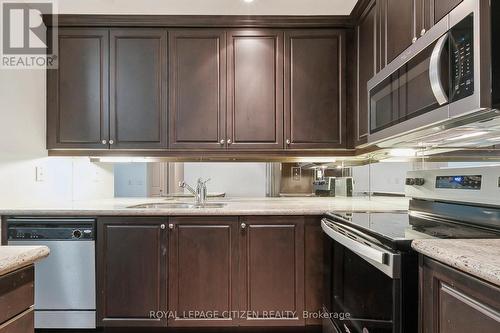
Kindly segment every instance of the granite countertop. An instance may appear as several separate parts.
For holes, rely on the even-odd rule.
[[[223,208],[181,208],[139,209],[126,207],[147,203],[178,202],[194,203],[191,199],[168,200],[164,198],[148,198],[110,199],[91,201],[60,203],[54,205],[40,204],[20,204],[0,207],[0,215],[47,215],[98,216],[115,215],[138,216],[142,215],[155,216],[219,215],[321,215],[330,211],[344,212],[359,211],[383,211],[408,210],[409,200],[403,197],[362,197],[348,198],[344,197],[322,198],[219,198],[209,199],[209,202],[225,203]]]
[[[4,275],[8,273],[29,265],[39,260],[48,256],[50,252],[49,248],[45,246],[0,246],[0,276]]]
[[[412,242],[412,247],[417,251],[431,258],[474,276],[482,279],[500,287],[500,239],[486,239],[482,240],[474,239],[421,239]]]

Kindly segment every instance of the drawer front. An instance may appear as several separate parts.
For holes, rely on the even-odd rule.
[[[0,326],[0,333],[34,333],[34,314],[33,307],[29,309],[1,325]]]
[[[12,272],[0,277],[0,310],[0,325],[30,308],[34,303],[34,266],[32,265],[25,268]]]

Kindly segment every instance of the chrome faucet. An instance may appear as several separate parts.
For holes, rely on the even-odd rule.
[[[205,204],[207,197],[207,190],[206,183],[211,179],[203,180],[200,178],[198,178],[197,183],[196,189],[194,189],[188,184],[184,181],[179,182],[179,187],[187,189],[188,191],[194,195],[195,199],[195,204],[198,206],[202,206]]]

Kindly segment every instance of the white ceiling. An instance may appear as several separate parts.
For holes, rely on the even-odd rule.
[[[349,15],[357,0],[255,0],[251,3],[247,3],[242,0],[58,0],[59,13],[66,14],[153,14],[176,15]]]

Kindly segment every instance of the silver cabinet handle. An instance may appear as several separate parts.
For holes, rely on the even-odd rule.
[[[220,140],[220,145],[224,145],[225,144],[225,140],[223,139]]]
[[[161,224],[160,227],[162,230],[166,228],[166,225],[165,224]]]
[[[448,97],[443,87],[441,77],[440,64],[440,60],[442,56],[444,47],[448,39],[448,34],[446,34],[440,38],[436,44],[432,53],[431,56],[429,68],[429,77],[432,91],[439,105],[442,105],[448,102]]]
[[[417,41],[417,37],[415,37],[412,39],[412,43],[415,43]]]
[[[246,227],[246,223],[241,223],[241,229],[245,229]]]
[[[174,224],[170,223],[169,225],[169,229],[174,229]]]
[[[421,36],[422,36],[426,33],[426,29],[425,28],[421,30],[420,35]]]
[[[109,144],[112,145],[114,144],[114,140],[109,140]]]
[[[102,140],[102,144],[105,145],[107,144],[107,140]]]
[[[290,139],[286,139],[286,144],[289,145],[290,145],[291,141]]]
[[[227,142],[228,144],[232,144],[232,140],[230,139],[228,139]]]

